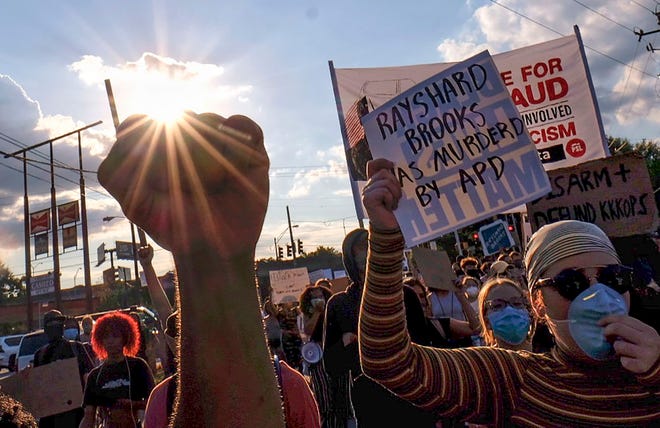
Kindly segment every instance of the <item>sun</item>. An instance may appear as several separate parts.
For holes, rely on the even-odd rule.
[[[147,76],[143,75],[135,78],[140,81],[134,83],[127,102],[132,114],[145,114],[153,119],[166,125],[175,123],[183,116],[186,111],[196,111],[200,106],[200,100],[208,90],[204,91],[199,88],[191,86],[188,82],[152,74]]]
[[[156,121],[160,122],[167,125],[177,122],[184,114],[186,108],[171,102],[154,103],[145,107],[143,111],[144,113]]]

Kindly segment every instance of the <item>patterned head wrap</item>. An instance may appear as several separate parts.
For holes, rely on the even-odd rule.
[[[594,252],[602,252],[613,256],[620,263],[620,259],[609,238],[598,226],[590,223],[573,220],[565,220],[543,226],[533,234],[527,245],[525,260],[528,282],[530,290],[551,265],[564,258],[580,254]]]

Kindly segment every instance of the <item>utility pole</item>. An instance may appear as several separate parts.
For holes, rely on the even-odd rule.
[[[26,275],[25,273],[26,281],[27,305],[27,319],[28,331],[32,331],[33,319],[31,287],[31,278],[32,274],[31,270],[30,229],[30,219],[28,199],[27,180],[27,160],[26,155],[24,152],[22,157],[23,169],[24,195],[24,223],[25,257]]]
[[[296,248],[293,236],[289,209],[288,205],[286,206],[288,225],[292,250],[292,256],[295,263],[296,257]]]
[[[93,300],[91,278],[91,272],[89,248],[88,228],[88,224],[86,206],[86,201],[85,182],[83,172],[82,152],[81,141],[81,134],[79,131],[78,134],[79,173],[79,178],[81,205],[81,217],[83,245],[83,253],[84,275],[85,286],[86,308],[87,312],[89,313],[93,312]],[[74,279],[74,286],[76,285]]]
[[[22,149],[12,153],[3,155],[7,158],[11,157],[18,158],[19,153],[25,163],[26,152],[48,144],[50,151],[51,209],[51,225],[53,236],[53,266],[55,301],[55,305],[56,309],[61,310],[61,290],[59,256],[59,247],[56,196],[54,176],[53,143],[58,140],[83,131],[102,123],[102,120],[97,122],[45,141]],[[29,208],[27,205],[27,170],[24,163],[24,180],[25,192],[24,201],[28,214],[24,220],[28,225],[30,220],[29,213]],[[30,282],[30,263],[26,260],[26,277]],[[27,235],[25,244],[27,248],[26,254],[29,258],[29,250],[30,246],[29,237]],[[28,320],[31,320],[31,307],[28,305]],[[28,285],[29,291],[31,293],[31,286]],[[89,285],[91,290],[91,278]],[[82,175],[82,167],[80,172]]]
[[[58,225],[56,197],[54,167],[53,146],[53,142],[49,141],[50,161],[50,176],[51,186],[50,190],[51,196],[51,222],[52,236],[53,258],[53,267],[55,298],[55,308],[62,311],[61,294],[60,267],[59,258],[59,246]]]

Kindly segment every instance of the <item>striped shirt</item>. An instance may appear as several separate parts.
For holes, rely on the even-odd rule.
[[[644,375],[636,375],[622,368],[618,361],[582,364],[569,360],[557,347],[547,355],[485,347],[457,349],[439,349],[419,346],[411,342],[406,330],[402,288],[402,263],[404,242],[400,231],[377,231],[372,228],[370,232],[370,248],[366,282],[361,309],[359,331],[360,356],[364,373],[402,397],[442,417],[449,417],[496,426],[607,427],[620,426],[660,426],[660,360]]]

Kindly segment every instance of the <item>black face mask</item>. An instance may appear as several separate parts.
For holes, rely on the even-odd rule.
[[[44,326],[44,330],[48,338],[49,342],[51,342],[62,337],[63,336],[64,328],[63,323],[50,323]]]
[[[480,276],[480,271],[477,269],[470,269],[466,271],[466,273],[467,275],[472,277],[479,278]]]

